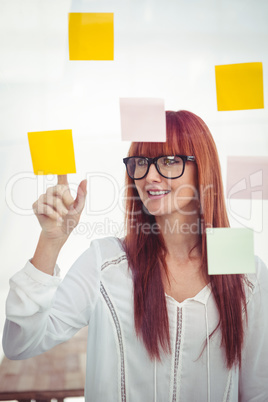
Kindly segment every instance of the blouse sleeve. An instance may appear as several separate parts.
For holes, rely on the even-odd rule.
[[[100,256],[98,242],[94,240],[88,249],[81,255],[68,272],[62,282],[59,277],[59,268],[55,266],[54,276],[48,275],[38,270],[28,261],[24,268],[13,276],[10,280],[10,289],[6,304],[6,319],[3,336],[3,349],[8,359],[23,359],[38,355],[73,336],[79,329],[89,324],[89,320],[99,296],[100,282]]]
[[[257,259],[256,269],[257,269],[253,292],[247,306],[248,316],[248,326],[245,332],[245,341],[243,349],[241,370],[240,370],[239,393],[239,402],[250,402],[248,401],[260,402],[268,400],[268,272],[267,268],[261,260]]]

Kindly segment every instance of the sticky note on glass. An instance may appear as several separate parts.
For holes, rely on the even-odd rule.
[[[53,131],[31,132],[28,133],[28,138],[32,160],[33,168],[35,174],[38,175],[56,174],[61,175],[71,173],[76,173],[75,161],[72,134],[72,130],[55,130]]]
[[[263,71],[261,62],[256,62],[252,63],[245,63],[215,66],[216,86],[218,111],[242,110],[249,109],[255,109],[264,108],[263,81]]]
[[[113,13],[69,13],[69,60],[114,60],[114,32]]]
[[[228,199],[268,199],[268,157],[264,156],[254,157],[256,156],[229,156],[227,160],[227,183],[226,194]]]
[[[164,100],[156,98],[121,98],[120,101],[121,127],[121,132],[122,140],[128,141],[145,142],[166,142],[166,121]]]
[[[253,230],[246,228],[211,228],[206,229],[207,241],[207,249],[208,271],[209,275],[226,274],[235,274],[254,273],[255,271],[254,251]]]

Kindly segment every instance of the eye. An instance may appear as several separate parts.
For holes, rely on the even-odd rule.
[[[176,161],[174,157],[166,157],[162,159],[162,162],[164,166],[171,166],[179,162],[177,160]]]
[[[147,163],[146,159],[142,158],[139,158],[136,162],[137,166],[142,166],[140,167],[147,165]]]

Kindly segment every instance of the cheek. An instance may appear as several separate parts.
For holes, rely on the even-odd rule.
[[[195,183],[189,183],[189,181],[186,182],[182,183],[181,183],[175,186],[173,186],[173,193],[176,199],[193,199],[193,198],[197,200],[199,199],[198,193],[198,189]]]
[[[142,197],[144,192],[143,188],[142,183],[138,182],[134,182],[136,187],[136,189],[141,199],[142,199]]]

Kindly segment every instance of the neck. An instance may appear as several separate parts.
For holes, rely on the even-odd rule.
[[[201,238],[200,233],[200,216],[196,214],[190,215],[172,214],[167,216],[156,216],[156,221],[159,226],[167,248],[167,258],[177,260],[182,260],[186,261],[189,260],[189,255],[192,248],[191,258],[199,258],[201,254],[200,247]],[[198,246],[194,248],[198,244]]]

